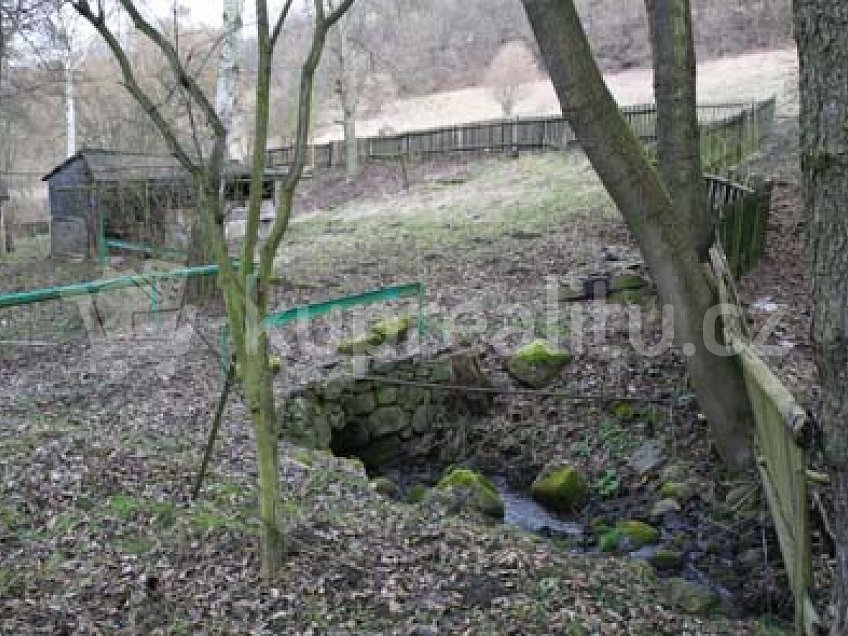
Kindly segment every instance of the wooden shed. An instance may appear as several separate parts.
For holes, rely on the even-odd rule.
[[[52,234],[51,251],[55,256],[102,257],[107,251],[104,239],[165,249],[182,250],[189,248],[190,228],[196,209],[196,192],[190,176],[174,156],[85,148],[63,162],[43,178],[48,184]],[[225,178],[228,207],[238,207],[247,201],[249,174],[242,166],[229,167]],[[264,198],[273,199],[273,183],[282,173],[267,173],[264,185]]]

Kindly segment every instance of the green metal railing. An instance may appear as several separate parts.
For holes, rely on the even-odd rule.
[[[418,312],[417,327],[419,346],[422,346],[426,328],[424,309],[426,286],[420,282],[392,286],[346,296],[322,302],[304,305],[269,314],[263,321],[263,326],[267,329],[277,328],[301,320],[308,320],[335,311],[382,302],[387,302],[409,297],[418,297]],[[219,334],[219,358],[222,372],[226,374],[230,361],[228,327],[223,326]]]
[[[148,246],[143,244],[124,241],[120,240],[102,238],[102,244],[106,249],[101,254],[104,259],[107,254],[109,249],[118,249],[126,251],[139,252],[154,255],[163,255],[187,257],[189,251],[177,248]]]
[[[178,278],[187,278],[199,276],[217,275],[219,269],[217,265],[181,268],[164,272],[156,272],[145,274],[124,276],[115,278],[97,280],[93,281],[5,294],[0,295],[0,308],[12,307],[68,298],[82,295],[99,293],[137,286],[141,287],[150,286],[153,291],[151,295],[151,301],[153,305],[159,302],[159,294],[155,286],[156,282]]]

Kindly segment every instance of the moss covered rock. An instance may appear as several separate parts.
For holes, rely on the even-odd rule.
[[[607,298],[608,302],[614,304],[642,304],[647,299],[647,295],[643,289],[621,289],[623,290],[612,291]]]
[[[337,353],[344,355],[366,355],[370,353],[383,342],[383,338],[379,334],[369,333],[357,338],[344,339],[337,344]]]
[[[630,540],[637,548],[646,545],[657,543],[660,537],[659,531],[649,524],[635,520],[623,520],[616,523],[616,530],[624,537]]]
[[[660,535],[659,531],[651,525],[635,520],[623,520],[616,523],[615,527],[601,535],[599,542],[599,549],[604,552],[617,551],[632,551],[647,545],[655,544],[659,541]]]
[[[554,349],[545,340],[537,339],[516,351],[507,361],[507,368],[510,374],[522,384],[535,388],[541,388],[551,383],[565,366],[573,359],[570,353]]]
[[[408,494],[407,498],[410,503],[420,503],[425,500],[430,490],[428,487],[420,484],[418,484],[411,487]]]
[[[375,438],[402,431],[410,425],[410,416],[404,410],[397,406],[384,406],[376,409],[370,416],[368,420],[370,434]]]
[[[403,341],[407,337],[412,321],[411,316],[400,316],[382,320],[376,323],[371,327],[370,334],[374,337],[379,339],[381,343],[395,344]]]
[[[398,487],[393,481],[385,477],[377,477],[370,482],[371,488],[376,492],[384,496],[391,498],[396,496],[398,492]]]
[[[580,509],[585,505],[589,492],[589,486],[584,476],[576,469],[572,467],[561,467],[544,472],[534,481],[531,488],[533,498],[543,505],[561,512],[572,512]]]
[[[680,505],[674,498],[663,498],[656,502],[651,508],[649,516],[653,518],[662,517],[669,514],[678,512],[682,509]]]
[[[366,355],[370,353],[377,347],[383,344],[396,344],[405,340],[413,320],[408,316],[399,316],[382,320],[372,325],[367,333],[359,337],[342,340],[337,346],[337,353],[345,355]]]
[[[648,285],[648,281],[637,274],[626,273],[614,276],[611,281],[611,287],[612,291],[634,290],[643,288]]]
[[[683,564],[683,557],[682,553],[676,551],[664,549],[657,549],[648,559],[649,563],[658,570],[665,571],[680,568]]]
[[[692,498],[695,494],[693,486],[686,482],[672,481],[668,481],[663,483],[660,489],[660,494],[662,498],[669,498],[681,501],[687,501]]]
[[[670,578],[667,583],[667,591],[671,605],[688,613],[698,615],[708,615],[719,607],[719,598],[713,591],[702,585],[680,578]]]
[[[457,468],[446,473],[436,486],[437,491],[458,491],[463,494],[467,494],[476,509],[487,516],[499,519],[503,518],[505,511],[504,505],[495,485],[484,476],[472,470],[463,468]]]

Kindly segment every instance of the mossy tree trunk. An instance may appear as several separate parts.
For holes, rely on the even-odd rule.
[[[700,134],[697,115],[696,74],[696,60],[692,27],[692,14],[689,0],[646,0],[653,57],[655,98],[657,111],[657,150],[660,175],[674,206],[690,228],[693,244],[700,260],[706,263],[709,259],[709,250],[714,241],[714,223],[703,181],[703,171],[700,153]]]
[[[705,324],[704,318],[715,302],[713,286],[695,251],[686,219],[679,213],[656,171],[651,165],[643,147],[627,125],[605,83],[592,53],[572,0],[522,0],[558,96],[562,110],[596,171],[621,212],[656,281],[662,301],[673,306],[675,341],[687,354],[688,371],[701,407],[709,422],[713,439],[726,466],[737,471],[751,465],[752,417],[740,366],[735,358],[718,355],[708,349],[708,342],[719,340],[720,324]]]
[[[831,0],[795,0],[795,31],[800,60],[801,132],[801,159],[813,271],[813,344],[822,392],[822,406],[820,421],[824,434],[825,455],[832,482],[832,527],[835,534],[835,560],[832,588],[832,599],[835,612],[831,632],[834,636],[848,634],[848,37],[848,4]]]

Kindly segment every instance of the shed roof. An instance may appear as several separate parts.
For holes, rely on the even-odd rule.
[[[76,161],[83,160],[92,179],[99,182],[153,179],[188,179],[189,175],[174,155],[142,153],[127,151],[88,148],[84,148],[60,164],[41,179],[47,182],[55,175]],[[234,177],[239,181],[249,178],[249,171],[244,165],[234,164],[227,167],[226,172],[230,178]],[[287,173],[287,169],[268,169],[265,173],[265,180],[281,179]]]
[[[174,155],[153,154],[124,151],[89,148],[84,148],[64,161],[43,177],[42,181],[48,181],[55,175],[76,161],[83,161],[92,179],[96,181],[113,181],[134,180],[156,178],[184,178],[189,176]]]

